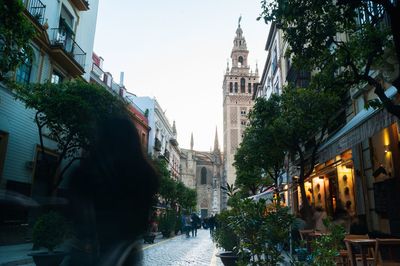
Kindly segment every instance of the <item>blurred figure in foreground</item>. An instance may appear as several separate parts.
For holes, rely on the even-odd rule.
[[[70,183],[71,218],[73,222],[75,233],[71,255],[70,265],[140,265],[140,246],[137,240],[146,232],[155,194],[158,187],[158,176],[144,155],[136,128],[127,117],[107,119],[98,125],[95,139],[80,165],[72,175]]]

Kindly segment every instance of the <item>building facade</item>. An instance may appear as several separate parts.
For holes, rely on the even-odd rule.
[[[97,16],[98,0],[85,1],[81,0],[62,0],[58,1],[48,0],[23,0],[25,6],[24,15],[34,27],[37,34],[31,42],[34,57],[18,67],[14,74],[15,81],[22,84],[51,82],[58,83],[65,80],[82,79],[89,81],[93,47]],[[25,104],[15,99],[13,93],[4,83],[0,83],[0,188],[15,192],[35,199],[50,196],[48,188],[54,184],[55,180],[42,165],[44,155],[51,162],[57,160],[58,155],[55,151],[58,145],[45,134],[43,135],[45,150],[43,155],[40,148],[38,128],[34,121],[35,110],[25,108]],[[16,210],[4,211],[7,215],[1,216],[2,222],[11,221],[18,223],[27,223],[27,214],[25,210]]]
[[[224,77],[222,90],[223,92],[223,121],[224,155],[225,183],[234,184],[236,179],[236,172],[233,165],[234,161],[234,156],[239,145],[243,137],[244,131],[248,123],[248,114],[253,105],[252,95],[256,88],[259,81],[258,69],[252,72],[248,63],[248,54],[249,54],[243,32],[239,23],[233,43],[234,45],[231,54],[231,68],[228,63]]]
[[[94,53],[92,55],[92,66],[90,74],[90,82],[98,84],[102,86],[109,92],[122,100],[127,101],[128,114],[129,114],[132,121],[135,125],[138,132],[139,137],[143,147],[143,151],[147,153],[148,143],[148,139],[150,128],[148,121],[147,114],[141,109],[132,101],[130,100],[129,95],[133,95],[129,92],[128,92],[124,85],[124,74],[125,73],[121,72],[120,79],[119,83],[115,82],[111,73],[103,71],[103,58]]]
[[[352,88],[346,96],[347,104],[333,117],[338,123],[337,127],[330,129],[324,137],[324,141],[318,150],[318,159],[311,176],[305,180],[306,197],[313,207],[321,207],[332,217],[345,210],[352,219],[356,218],[367,227],[369,232],[373,231],[400,236],[400,212],[397,207],[400,203],[400,160],[399,141],[400,135],[398,119],[383,109],[365,108],[365,104],[369,101],[377,98],[373,90],[369,85]],[[278,82],[283,85],[290,83],[298,87],[306,87],[310,79],[310,73],[294,68],[291,64],[290,58],[284,57],[287,46],[282,37],[282,32],[272,23],[268,37],[266,48],[268,55],[263,72],[260,85],[257,89],[255,96],[269,98],[272,93],[281,93],[274,84]],[[289,199],[295,213],[301,208],[301,201],[300,188],[292,182],[288,187]],[[385,83],[385,94],[395,101],[398,96],[397,90],[389,83]],[[297,177],[296,159],[288,163],[289,182]],[[396,73],[385,73],[389,80],[394,77]],[[341,34],[337,38],[346,37]],[[378,74],[380,69],[374,69]]]
[[[164,158],[168,163],[168,169],[171,173],[171,177],[177,180],[180,175],[179,167],[180,163],[180,151],[177,139],[177,134],[175,122],[174,121],[172,126],[158,102],[155,98],[145,97],[138,97],[132,94],[128,94],[127,99],[135,104],[147,114],[150,128],[147,153],[154,158]]]
[[[181,174],[181,181],[188,187],[197,190],[197,209],[199,212],[201,217],[204,218],[217,214],[223,207],[223,194],[221,191],[221,186],[223,179],[223,164],[222,155],[219,148],[217,133],[216,132],[213,151],[207,152],[197,151],[193,150],[193,134],[191,138],[191,145],[190,149],[181,149],[181,158],[180,162]]]

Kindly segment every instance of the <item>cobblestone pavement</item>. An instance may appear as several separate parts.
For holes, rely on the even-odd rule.
[[[143,266],[155,266],[160,265],[164,266],[168,265],[181,266],[185,265],[202,266],[221,266],[222,264],[219,258],[215,257],[217,251],[210,237],[209,231],[200,229],[198,233],[197,237],[190,237],[188,238],[184,235],[180,235],[171,239],[164,240],[157,243],[143,248]]]

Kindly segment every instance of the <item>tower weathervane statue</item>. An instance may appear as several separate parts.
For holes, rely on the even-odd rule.
[[[240,27],[240,23],[242,18],[242,16],[241,14],[238,20],[238,27]]]

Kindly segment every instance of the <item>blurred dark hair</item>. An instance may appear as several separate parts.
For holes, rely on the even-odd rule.
[[[133,241],[143,234],[148,226],[148,221],[154,201],[154,197],[158,187],[159,178],[152,166],[147,160],[142,148],[137,131],[130,119],[126,117],[115,117],[104,120],[98,124],[96,135],[90,147],[80,165],[73,174],[70,181],[71,212],[78,240],[89,243],[102,254],[119,243]]]

